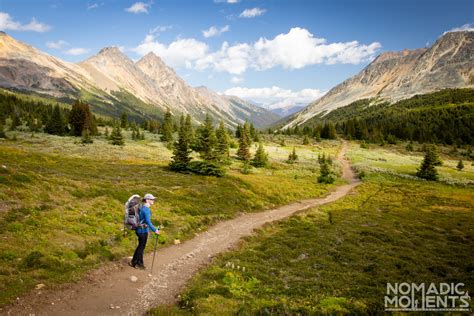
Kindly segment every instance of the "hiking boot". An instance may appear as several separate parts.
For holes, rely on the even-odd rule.
[[[145,270],[147,268],[143,265],[141,265],[137,264],[136,267],[137,268],[141,270]]]
[[[134,268],[136,268],[136,265],[134,263],[130,262],[128,262],[128,265]]]

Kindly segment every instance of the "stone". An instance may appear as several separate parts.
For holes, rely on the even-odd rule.
[[[175,239],[174,242],[175,245],[181,244],[181,241],[179,239]]]
[[[37,290],[39,290],[45,287],[45,284],[39,283],[41,284],[37,284],[35,288]]]
[[[138,281],[138,278],[135,276],[130,276],[130,281],[135,283],[136,282]]]

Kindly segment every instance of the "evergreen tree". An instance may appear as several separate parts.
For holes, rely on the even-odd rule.
[[[424,158],[417,173],[416,174],[418,177],[433,181],[436,181],[438,178],[438,173],[435,167],[436,165],[440,163],[440,161],[435,149],[433,146],[429,146],[431,147],[427,147]]]
[[[186,115],[185,126],[186,134],[188,138],[188,142],[190,145],[191,149],[192,149],[195,142],[195,138],[194,129],[193,129],[191,116],[188,114]]]
[[[124,138],[121,131],[120,125],[117,123],[115,124],[110,136],[110,141],[112,145],[123,146],[124,144]]]
[[[235,133],[235,137],[238,139],[240,139],[242,131],[242,126],[239,124],[238,123]]]
[[[221,119],[220,125],[216,131],[217,144],[216,149],[216,153],[219,161],[226,161],[228,160],[230,156],[229,143],[229,134],[228,136],[227,131],[225,128],[224,123]]]
[[[298,155],[296,153],[295,147],[293,147],[292,153],[290,153],[288,158],[287,163],[290,163],[291,164],[297,161],[298,159]]]
[[[415,149],[413,147],[413,143],[410,141],[406,146],[406,150],[410,152],[411,152]]]
[[[180,119],[180,124],[178,134],[178,141],[174,145],[172,160],[170,164],[170,169],[176,171],[183,171],[188,170],[189,164],[192,158],[190,156],[191,152],[190,133],[189,127],[187,125],[187,120],[185,121],[183,114]]]
[[[462,160],[459,160],[459,161],[456,168],[459,170],[457,171],[462,171],[464,168],[464,164]]]
[[[172,142],[173,138],[173,127],[172,116],[170,111],[169,108],[165,115],[163,124],[161,130],[161,140],[165,142]]]
[[[105,127],[105,130],[104,135],[107,140],[109,137],[109,132],[108,127]]]
[[[11,117],[11,121],[10,130],[12,131],[16,130],[17,127],[21,125],[22,125],[22,123],[19,116],[16,112],[13,112]]]
[[[197,131],[196,150],[200,155],[200,156],[204,161],[213,162],[217,161],[216,149],[217,141],[213,126],[212,120],[209,114],[207,114],[204,122]]]
[[[50,117],[45,126],[45,127],[44,131],[47,133],[57,135],[64,135],[66,132],[66,124],[60,108],[58,104],[54,108],[53,112]]]
[[[249,149],[251,145],[249,124],[246,122],[242,128],[240,134],[239,143],[239,147],[237,153],[238,158],[246,162],[250,160],[250,151]]]
[[[0,120],[0,138],[6,138],[6,135],[4,131],[4,124],[2,120]]]
[[[128,126],[128,116],[126,112],[122,112],[120,119],[120,124],[121,128],[126,129]]]
[[[264,150],[262,143],[259,143],[259,146],[251,163],[253,166],[258,168],[261,167],[266,167],[268,164],[268,155]]]
[[[82,133],[81,142],[83,144],[89,144],[93,143],[93,141],[90,135],[90,133],[88,129],[84,129]]]
[[[327,139],[336,139],[337,135],[335,127],[333,123],[331,122],[326,122],[321,132],[321,137]]]
[[[71,132],[73,136],[82,136],[83,129],[88,129],[91,136],[97,134],[97,127],[93,116],[90,110],[89,105],[77,99],[73,105],[69,115],[69,122],[71,126]]]
[[[320,165],[320,175],[318,178],[318,183],[333,183],[335,180],[334,174],[331,169],[332,161],[329,157],[327,159],[324,154],[322,156],[318,156],[318,160]]]
[[[309,139],[307,135],[305,135],[303,139],[303,145],[308,145],[309,143]]]

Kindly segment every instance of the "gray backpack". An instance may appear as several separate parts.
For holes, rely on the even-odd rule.
[[[140,195],[134,194],[128,200],[125,204],[124,225],[127,229],[135,230],[138,228],[145,228],[148,226],[140,222],[140,210],[142,198]]]

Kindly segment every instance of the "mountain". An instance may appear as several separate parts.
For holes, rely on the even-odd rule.
[[[365,99],[372,99],[374,103],[386,101],[391,102],[409,98],[415,95],[437,91],[446,88],[474,87],[474,32],[470,31],[444,33],[431,47],[412,50],[405,50],[401,52],[388,52],[380,55],[358,74],[346,80],[332,89],[321,98],[309,104],[306,108],[287,119],[281,126],[285,128],[302,124],[318,114],[324,115],[335,109],[346,106],[358,100]]]
[[[44,94],[57,98],[82,98],[89,102],[97,113],[118,117],[123,110],[129,112],[131,117],[149,118],[158,116],[168,109],[175,115],[190,114],[197,123],[202,122],[208,112],[215,121],[223,120],[228,127],[233,128],[247,120],[259,127],[271,124],[278,119],[273,113],[243,100],[191,87],[182,79],[155,54],[150,53],[135,63],[131,60],[116,47],[106,47],[97,54],[77,64],[66,62],[42,52],[35,48],[14,39],[3,32],[0,32],[0,87]]]

